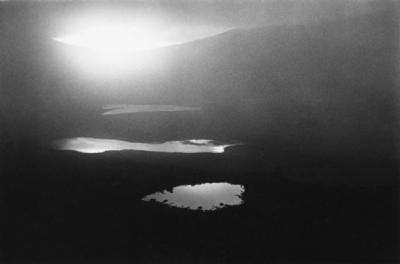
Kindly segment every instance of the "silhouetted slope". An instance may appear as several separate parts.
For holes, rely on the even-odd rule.
[[[276,134],[302,144],[307,148],[315,148],[322,152],[340,149],[339,155],[360,155],[372,150],[392,152],[395,116],[396,40],[394,14],[389,11],[340,20],[324,22],[320,24],[277,26],[255,29],[238,29],[207,39],[158,51],[168,54],[173,62],[164,75],[145,81],[144,90],[132,91],[134,101],[147,100],[192,105],[201,105],[206,113],[198,119],[199,126],[217,129],[221,133],[237,138],[260,135]],[[208,113],[210,108],[213,114]]]

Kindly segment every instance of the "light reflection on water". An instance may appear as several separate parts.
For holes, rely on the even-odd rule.
[[[205,184],[193,185],[186,185],[174,187],[171,193],[166,190],[163,192],[159,192],[145,196],[142,200],[145,201],[157,201],[171,206],[193,210],[211,211],[229,206],[239,205],[243,203],[241,196],[245,190],[243,185],[235,185],[228,183],[203,183]]]
[[[117,151],[130,150],[154,152],[179,153],[224,153],[226,147],[234,146],[239,144],[219,144],[212,140],[203,139],[199,139],[175,141],[170,141],[159,143],[141,143],[110,139],[106,139],[86,137],[78,137],[58,141],[55,145],[55,148],[59,150],[71,150],[83,153],[102,153],[108,151]]]
[[[167,112],[190,111],[199,111],[201,107],[190,107],[186,106],[170,105],[107,105],[102,108],[107,112],[102,113],[102,115],[107,115],[126,114],[131,113],[152,112]]]

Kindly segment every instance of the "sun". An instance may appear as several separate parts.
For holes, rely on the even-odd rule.
[[[104,23],[98,22],[93,25],[84,25],[83,28],[77,29],[70,33],[65,33],[59,36],[53,38],[53,40],[66,44],[97,51],[114,52],[112,51],[119,52],[123,51],[127,52],[149,50],[171,45],[175,44],[174,42],[163,39],[165,33],[150,24],[140,23],[134,23],[130,24],[122,23],[101,21]]]
[[[120,78],[125,75],[139,74],[151,71],[160,67],[163,61],[161,55],[156,55],[149,51],[174,44],[172,41],[167,41],[165,36],[166,26],[155,18],[144,17],[105,12],[98,12],[95,14],[81,14],[66,21],[59,33],[51,39],[61,44],[58,48],[64,57],[64,61],[71,65],[71,68],[75,70],[80,74],[82,73],[86,76],[91,76],[99,80],[106,78]]]
[[[56,35],[51,39],[62,45],[57,45],[66,63],[71,64],[71,68],[95,80],[102,80],[108,77],[121,79],[121,77],[144,76],[161,71],[168,65],[167,53],[154,51],[161,48],[185,43],[218,34],[227,30],[226,28],[204,25],[189,25],[185,23],[174,23],[162,16],[136,13],[120,10],[109,11],[105,10],[93,10],[89,12],[77,13],[64,20]]]

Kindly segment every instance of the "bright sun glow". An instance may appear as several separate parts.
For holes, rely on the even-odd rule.
[[[219,34],[230,29],[228,28],[205,25],[195,25],[167,23],[160,18],[120,12],[109,12],[104,10],[71,17],[62,28],[60,33],[51,39],[65,45],[62,50],[68,63],[72,63],[73,68],[80,72],[84,72],[97,77],[114,76],[119,77],[124,74],[128,74],[152,71],[165,67],[165,62],[159,53],[154,53],[153,50],[164,47],[181,44],[195,40]]]
[[[176,44],[176,42],[169,42],[163,39],[164,33],[159,31],[150,25],[136,24],[129,25],[117,23],[112,25],[98,25],[92,28],[85,28],[74,33],[62,35],[53,39],[62,43],[75,46],[86,48],[93,50],[106,52],[121,51],[140,51],[153,49]]]

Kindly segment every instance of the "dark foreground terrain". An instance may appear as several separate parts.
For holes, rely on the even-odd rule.
[[[57,54],[59,44],[51,41],[59,16],[81,7],[71,4],[0,3],[1,41],[1,146],[1,255],[8,262],[101,263],[270,263],[300,262],[331,263],[395,263],[399,261],[399,194],[397,145],[398,89],[398,6],[395,1],[380,5],[377,1],[365,2],[367,12],[341,17],[351,1],[343,1],[327,20],[297,23],[278,23],[243,29],[239,27],[218,36],[156,51],[168,56],[172,66],[155,78],[122,80],[118,82],[91,82],[70,69]],[[124,151],[93,154],[53,150],[53,140],[73,137],[92,137],[147,142],[203,138],[244,144],[226,150],[224,154],[171,154]],[[244,186],[243,204],[210,212],[194,211],[141,201],[145,195],[180,185],[205,183],[227,182]],[[201,107],[201,111],[169,113],[143,113],[131,115],[101,116],[102,105],[119,103],[134,104],[173,104]]]
[[[365,187],[341,185],[331,186],[287,180],[285,176],[285,166],[263,165],[256,168],[234,168],[240,159],[240,148],[219,156],[215,154],[186,156],[176,155],[115,153],[90,156],[83,154],[24,149],[13,173],[20,178],[14,181],[14,188],[7,193],[3,218],[4,253],[8,259],[30,261],[35,260],[70,261],[133,261],[141,263],[186,262],[209,262],[213,263],[310,261],[323,262],[393,262],[398,257],[398,186],[391,184]],[[227,182],[245,185],[244,201],[242,205],[209,212],[193,211],[168,207],[160,204],[142,202],[141,198],[150,193],[183,184],[195,184],[205,182]],[[302,168],[308,174],[314,166]],[[224,166],[233,173],[222,172]],[[267,163],[277,164],[272,158]],[[217,167],[212,170],[206,166]]]

